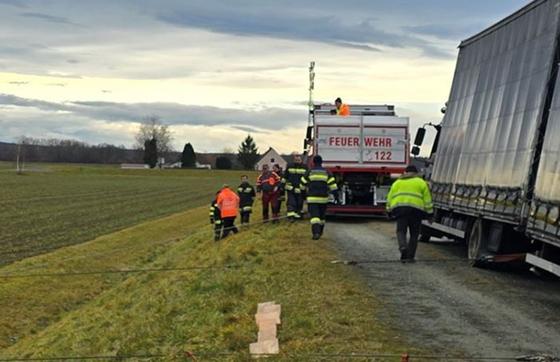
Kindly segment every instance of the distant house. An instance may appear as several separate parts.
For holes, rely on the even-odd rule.
[[[261,170],[264,164],[268,164],[271,169],[274,164],[278,164],[284,171],[287,166],[287,162],[277,151],[270,147],[256,164],[255,169],[257,170]]]

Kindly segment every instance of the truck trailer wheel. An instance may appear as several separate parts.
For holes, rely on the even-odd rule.
[[[489,254],[487,248],[488,242],[487,223],[483,220],[479,218],[475,221],[470,230],[468,240],[468,257],[469,261],[472,266],[480,266],[484,263],[482,259]]]

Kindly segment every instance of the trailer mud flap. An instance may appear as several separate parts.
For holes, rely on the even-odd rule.
[[[525,260],[527,263],[560,277],[560,266],[545,259],[539,257],[533,254],[526,254],[526,256]]]

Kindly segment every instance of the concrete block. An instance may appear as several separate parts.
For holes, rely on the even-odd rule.
[[[274,339],[272,340],[268,340],[261,342],[251,343],[250,346],[250,352],[252,355],[267,354],[278,354],[279,352],[279,344],[278,339]]]

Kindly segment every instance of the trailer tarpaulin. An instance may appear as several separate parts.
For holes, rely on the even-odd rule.
[[[529,232],[539,237],[560,245],[558,241],[560,214],[560,75],[557,76],[554,95],[546,128],[535,186],[533,198],[530,211],[528,227]]]
[[[526,193],[540,124],[552,69],[558,31],[560,0],[536,1],[483,32],[465,41],[461,45],[452,88],[442,129],[432,177],[435,202],[444,205],[468,209],[483,209],[507,219],[517,220],[521,215],[521,199]]]

